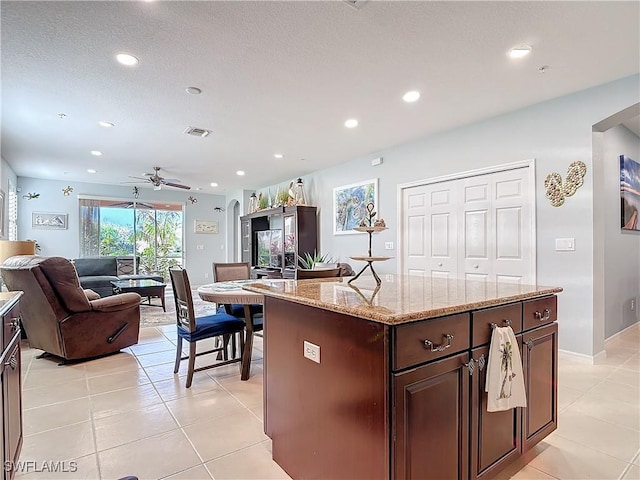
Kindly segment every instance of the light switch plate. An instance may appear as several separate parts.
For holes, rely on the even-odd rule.
[[[555,250],[558,251],[575,251],[575,239],[573,238],[557,238],[555,241]]]
[[[319,346],[307,341],[304,341],[304,357],[309,359],[319,364],[320,364],[320,348]]]

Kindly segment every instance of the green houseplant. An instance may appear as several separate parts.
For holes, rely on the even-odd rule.
[[[307,269],[315,269],[316,264],[337,263],[336,259],[327,254],[321,254],[314,250],[313,255],[307,252],[302,256],[298,256],[298,261],[300,268]]]

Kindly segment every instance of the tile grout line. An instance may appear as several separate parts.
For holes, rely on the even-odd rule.
[[[624,469],[618,478],[618,480],[622,480],[634,465],[634,461],[639,457],[640,453],[640,449],[639,449],[631,460]]]

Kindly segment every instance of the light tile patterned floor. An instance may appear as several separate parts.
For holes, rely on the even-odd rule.
[[[175,326],[142,328],[139,344],[119,354],[88,362],[60,367],[52,360],[35,358],[40,352],[23,345],[23,374],[24,442],[21,458],[32,470],[17,473],[20,479],[67,479],[113,480],[128,475],[136,475],[141,479],[285,479],[290,477],[271,459],[271,445],[262,428],[262,340],[256,339],[251,380],[241,383],[237,364],[195,374],[192,388],[185,389],[185,361],[178,376],[173,375]],[[603,365],[591,366],[560,356],[559,428],[524,458],[501,475],[501,479],[640,479],[640,324],[607,347],[607,358]],[[43,462],[64,461],[64,468],[75,472],[37,473],[33,466],[43,467]]]

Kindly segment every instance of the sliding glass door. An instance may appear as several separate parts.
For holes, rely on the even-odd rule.
[[[80,198],[80,256],[132,256],[135,250],[139,273],[159,273],[168,279],[168,269],[172,266],[183,265],[183,206],[179,204],[127,201],[87,198]]]

